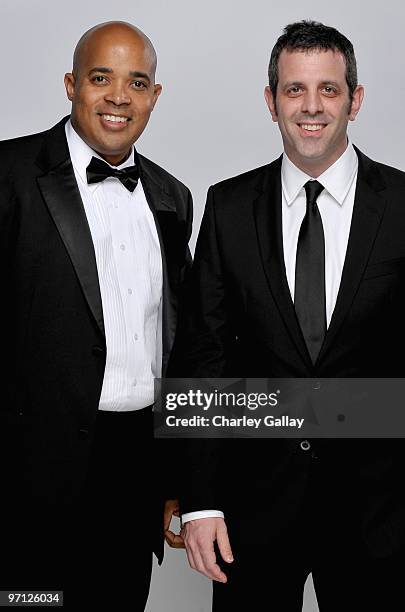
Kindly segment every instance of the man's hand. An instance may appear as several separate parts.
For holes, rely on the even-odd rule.
[[[171,521],[173,515],[179,518],[179,504],[178,500],[168,500],[165,502],[164,515],[164,529],[165,539],[169,546],[173,548],[185,548],[184,541],[180,534],[176,534],[169,529]]]
[[[183,527],[181,531],[184,541],[190,566],[194,569],[200,572],[209,578],[223,583],[227,583],[227,578],[216,562],[216,557],[214,549],[214,541],[216,541],[223,560],[228,563],[233,562],[233,556],[229,540],[225,522],[223,518],[201,518],[203,519],[192,520],[186,523]]]

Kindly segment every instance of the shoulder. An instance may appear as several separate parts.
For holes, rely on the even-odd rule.
[[[2,159],[13,158],[17,158],[27,160],[35,158],[39,152],[44,141],[50,130],[19,137],[0,141],[0,155]]]
[[[208,201],[213,202],[216,208],[233,208],[239,204],[251,203],[261,191],[274,190],[279,182],[281,183],[281,157],[268,164],[264,165],[212,185],[209,190],[208,197]]]
[[[50,130],[46,131],[11,139],[0,141],[0,177],[2,181],[12,182],[14,176],[20,178],[35,173],[35,163],[42,148],[44,142]]]
[[[151,179],[156,183],[162,186],[163,190],[174,196],[180,194],[187,198],[190,193],[188,187],[178,179],[171,174],[166,170],[154,162],[142,155],[138,153],[139,160],[143,171]]]
[[[262,166],[240,174],[226,179],[217,183],[212,186],[212,189],[217,193],[232,191],[239,189],[247,185],[254,184],[264,176],[268,170],[270,166],[269,164]]]
[[[363,153],[359,149],[355,148],[359,159],[359,171],[363,172],[368,181],[377,187],[382,187],[388,189],[399,189],[403,191],[405,188],[405,172],[397,168],[376,161],[368,157]]]
[[[404,190],[405,186],[405,172],[397,168],[378,162],[374,162],[379,171],[386,182],[387,187],[393,187],[397,186]]]
[[[243,173],[219,182],[212,186],[212,190],[219,195],[236,192],[240,190],[260,188],[262,187],[264,182],[271,176],[275,177],[280,176],[281,164],[281,157],[268,164],[264,165]]]

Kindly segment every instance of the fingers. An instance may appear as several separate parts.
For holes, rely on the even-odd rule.
[[[179,513],[179,505],[178,500],[168,500],[165,502],[164,513],[164,520],[163,518],[164,526],[164,531],[168,530],[172,517],[173,513],[175,516],[179,516],[178,511]]]
[[[165,540],[171,548],[185,548],[184,541],[181,535],[177,535],[169,529],[172,517],[174,515],[178,517],[179,515],[179,505],[178,500],[166,500],[164,510],[164,515],[163,519],[164,527]]]
[[[187,544],[186,547],[186,551],[189,563],[191,568],[197,571],[202,571],[199,569],[203,566],[202,561],[198,548],[191,546],[187,547]]]
[[[165,507],[167,506],[165,506],[163,522],[164,524],[163,528],[165,532],[167,531],[170,525],[172,516],[172,512]]]
[[[234,562],[233,555],[229,539],[225,522],[222,522],[217,529],[217,544],[223,560],[228,563]]]
[[[190,542],[188,546],[186,544],[186,550],[190,566],[210,579],[222,582],[226,582],[226,577],[216,563],[214,548],[205,550],[200,549],[194,542]]]
[[[184,549],[185,547],[184,541],[182,537],[179,535],[169,530],[165,530],[165,540],[170,547],[173,548],[180,549]]]
[[[213,544],[210,548],[201,548],[200,553],[201,561],[203,565],[196,568],[203,573],[208,577],[213,580],[220,582],[227,583],[227,578],[225,574],[224,574],[219,566],[216,562],[216,557]]]
[[[217,529],[218,521],[223,522],[223,519],[211,518],[192,520],[184,526],[182,532],[189,561],[191,567],[211,579],[223,583],[227,583],[227,577],[216,562],[216,557],[214,549],[214,542],[217,536]]]

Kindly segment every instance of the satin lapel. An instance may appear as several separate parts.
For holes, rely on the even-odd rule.
[[[47,173],[37,178],[39,188],[69,255],[88,304],[100,330],[104,335],[104,328],[102,306],[95,255],[92,239],[85,212],[69,155],[64,128],[65,120],[50,130],[49,134],[37,163],[43,169],[47,168]]]
[[[254,211],[257,235],[264,271],[273,297],[286,328],[304,362],[312,369],[312,363],[296,315],[290,292],[286,275],[284,260],[282,234],[282,211],[281,174],[281,157],[270,165],[267,175],[263,183],[257,190],[261,192],[254,203]]]
[[[370,160],[356,149],[359,159],[359,166],[352,220],[348,244],[337,301],[323,346],[318,357],[318,363],[330,348],[349,310],[357,291],[379,229],[385,209],[386,203],[383,197],[384,184],[380,175],[377,165]]]
[[[175,239],[178,222],[175,203],[173,197],[165,191],[157,175],[148,170],[143,156],[138,156],[139,163],[141,171],[140,175],[146,198],[150,209],[154,217],[160,245],[162,257],[163,285],[162,308],[162,377],[165,372],[170,352],[174,341],[177,319],[177,297],[172,288],[175,283],[171,269],[172,262],[169,254],[171,250],[168,243],[171,238]]]

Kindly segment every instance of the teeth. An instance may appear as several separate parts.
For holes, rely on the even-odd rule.
[[[103,114],[102,117],[106,120],[113,122],[123,122],[121,123],[127,122],[128,119],[126,117],[122,117],[118,116],[110,115]]]
[[[309,131],[317,131],[321,129],[322,129],[323,125],[321,124],[301,124],[301,127],[306,130]]]

